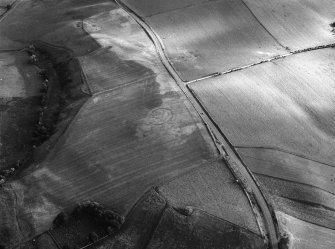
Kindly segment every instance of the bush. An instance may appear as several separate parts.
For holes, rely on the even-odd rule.
[[[67,224],[68,224],[70,218],[68,214],[64,212],[62,212],[58,214],[54,220],[53,223],[55,227],[63,226]]]
[[[96,202],[90,201],[86,201],[76,205],[72,213],[73,216],[77,219],[78,219],[83,216],[87,217],[96,221],[100,223],[102,223],[103,226],[107,227],[111,227],[114,229],[119,230],[124,222],[125,222],[125,217],[111,210],[107,210],[100,204]]]
[[[99,237],[98,236],[95,232],[91,232],[90,234],[89,232],[89,240],[93,243],[97,241],[98,241]]]

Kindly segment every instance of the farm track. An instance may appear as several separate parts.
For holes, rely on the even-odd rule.
[[[268,205],[266,200],[251,172],[249,170],[242,162],[234,148],[217,126],[213,121],[199,101],[185,83],[176,72],[169,61],[165,53],[163,45],[160,39],[148,24],[140,17],[119,0],[114,1],[134,18],[144,30],[153,42],[163,64],[196,110],[208,129],[215,143],[218,150],[236,178],[238,179],[250,202],[260,227],[261,232],[269,244],[270,248],[277,249],[278,247],[278,241],[277,228],[273,220],[274,214]],[[211,77],[215,77],[221,75],[220,73],[214,73]],[[265,229],[262,227],[264,222]]]

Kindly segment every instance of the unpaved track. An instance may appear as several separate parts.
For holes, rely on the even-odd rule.
[[[154,44],[162,62],[168,71],[177,83],[194,107],[208,128],[218,149],[223,156],[229,166],[236,177],[240,182],[244,190],[252,202],[256,200],[257,204],[252,207],[255,209],[256,216],[258,213],[257,208],[261,209],[259,215],[263,216],[261,222],[263,222],[265,227],[265,233],[268,238],[270,248],[277,249],[278,245],[277,229],[272,217],[272,211],[270,210],[268,205],[253,176],[240,159],[233,147],[211,118],[203,107],[187,86],[182,80],[171,65],[166,55],[161,41],[157,35],[147,23],[124,4],[118,0],[114,0],[120,7],[126,11],[135,19],[148,35]]]

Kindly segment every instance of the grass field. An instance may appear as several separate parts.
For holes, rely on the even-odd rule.
[[[323,163],[334,164],[335,156],[335,149],[334,100],[335,96],[334,91],[335,86],[334,79],[333,59],[335,55],[335,49],[323,49],[290,56],[270,63],[266,63],[218,77],[191,84],[190,88],[195,94],[233,145],[239,147],[256,147],[275,148],[290,152]]]
[[[335,43],[335,38],[330,25],[335,21],[334,11],[335,7],[335,2],[332,0],[323,0],[319,1],[307,0],[246,0],[245,2],[260,21],[277,39],[281,44],[295,50],[304,48],[317,46],[330,43]]]
[[[203,4],[155,15],[145,19],[153,28],[155,32],[159,35],[165,47],[167,55],[172,64],[183,80],[191,80],[211,74],[224,71],[272,57],[276,55],[285,53],[285,51],[266,31],[258,22],[251,13],[240,0],[236,1],[231,1],[225,0],[223,1],[208,2]]]

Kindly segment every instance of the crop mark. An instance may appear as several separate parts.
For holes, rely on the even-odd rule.
[[[172,118],[173,114],[172,110],[168,108],[157,108],[150,111],[149,116],[145,122],[145,123],[153,125],[161,125],[167,122]]]

